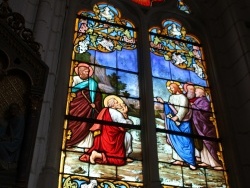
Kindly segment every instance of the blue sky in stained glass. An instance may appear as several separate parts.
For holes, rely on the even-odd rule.
[[[128,50],[124,49],[121,51],[117,51],[117,57],[118,65],[118,69],[120,69],[134,72],[138,72],[137,59],[137,50]]]
[[[173,80],[181,82],[189,82],[190,80],[190,71],[183,69],[181,69],[175,66],[171,63],[170,62],[171,75],[172,79],[170,80]]]
[[[137,73],[138,72],[137,59],[137,50],[128,50],[124,49],[121,51],[116,51],[108,53],[105,53],[97,51],[90,50],[89,52],[94,56],[95,54],[96,63],[98,64],[106,67],[106,74],[109,75],[116,73],[116,70],[111,68],[117,68],[120,70],[125,70],[123,71],[118,71],[117,74],[120,78],[119,81],[121,81],[127,85],[125,90],[123,91],[127,91],[130,95],[130,97],[139,97],[139,90],[138,75],[136,74],[132,74],[128,72],[124,72],[124,71],[128,71]]]
[[[205,80],[200,78],[192,71],[184,69],[179,68],[175,66],[170,62],[172,61],[167,61],[163,58],[165,57],[154,55],[156,54],[151,53],[152,71],[152,75],[156,77],[162,78],[168,80],[173,80],[178,81],[183,83],[187,82],[191,82],[197,85],[203,86],[207,86],[207,84]]]
[[[95,59],[96,63],[100,65],[109,67],[116,68],[123,70],[135,72],[138,72],[137,57],[137,50],[128,50],[124,49],[120,51],[109,52],[111,53],[105,53],[97,51],[89,50],[88,53],[89,51],[94,58],[95,56]]]
[[[167,79],[171,79],[170,69],[169,66],[170,62],[165,61],[163,57],[161,56],[153,55],[155,54],[151,53],[151,59],[152,73],[154,77],[159,77]]]
[[[97,63],[97,64],[110,67],[115,68],[116,68],[116,51],[115,51],[111,53],[105,53],[97,51],[96,50],[96,55],[95,59]]]
[[[132,74],[120,71],[118,73],[118,77],[119,75],[121,79],[120,79],[122,82],[127,84],[126,87],[127,88],[123,91],[128,91],[128,92],[130,95],[130,97],[139,97],[139,92],[138,75],[136,74]]]
[[[164,101],[168,101],[170,94],[167,89],[166,86],[166,80],[153,78],[153,93],[154,97],[161,97]]]

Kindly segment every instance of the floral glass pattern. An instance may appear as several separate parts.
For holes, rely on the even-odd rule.
[[[155,117],[157,137],[159,170],[160,178],[163,187],[228,187],[227,178],[217,126],[215,114],[208,79],[207,70],[201,43],[195,36],[189,34],[184,26],[175,20],[168,19],[162,22],[162,27],[151,27],[149,30],[149,35],[151,58],[154,104]]]
[[[64,133],[61,156],[61,160],[59,180],[59,187],[70,187],[74,188],[93,187],[118,187],[122,188],[131,187],[143,187],[141,144],[140,107],[138,75],[137,50],[136,42],[137,36],[136,29],[132,22],[123,18],[119,10],[113,6],[105,3],[95,4],[92,11],[79,11],[76,18],[72,54],[71,67],[64,127]]]

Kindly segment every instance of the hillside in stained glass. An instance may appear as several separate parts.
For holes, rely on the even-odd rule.
[[[157,137],[159,169],[160,179],[163,187],[228,187],[227,179],[217,127],[215,112],[213,106],[210,87],[209,89],[207,71],[201,44],[197,38],[187,32],[186,28],[178,22],[174,20],[164,20],[161,27],[151,27],[149,31],[149,38],[151,54],[151,59],[155,117]]]
[[[143,186],[143,180],[142,171],[140,109],[138,69],[136,42],[136,28],[129,20],[122,18],[120,11],[113,6],[103,3],[95,4],[92,11],[81,11],[77,14],[73,44],[71,66],[68,94],[67,107],[64,126],[64,136],[61,157],[60,180],[59,187],[71,187],[78,188],[86,186],[113,187],[127,188],[133,186]]]

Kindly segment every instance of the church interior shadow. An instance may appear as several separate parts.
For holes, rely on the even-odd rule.
[[[0,183],[1,187],[15,187],[16,180],[20,161],[20,157],[25,149],[22,148],[25,135],[27,132],[25,126],[27,122],[28,118],[27,116],[28,112],[29,100],[29,94],[31,82],[28,76],[22,71],[13,69],[6,72],[4,71],[8,66],[8,58],[6,54],[2,51],[0,51],[0,72],[1,70],[0,79],[0,143]]]
[[[29,49],[25,49],[25,45],[21,43],[19,51],[18,51],[10,45],[12,45],[19,42],[19,40],[15,41],[13,36],[4,41],[1,41],[0,46],[0,187],[3,188],[7,187],[10,188],[14,187],[23,188],[27,187],[31,166],[36,137],[40,116],[42,103],[46,85],[48,73],[48,67],[40,58]],[[0,32],[0,38],[3,39]],[[2,25],[0,23],[0,31]],[[10,30],[7,34],[11,34]],[[23,50],[25,50],[21,53],[18,53]]]
[[[48,74],[49,68],[41,59],[40,48],[40,44],[35,41],[32,30],[25,27],[25,18],[20,14],[12,11],[8,4],[8,1],[4,0],[0,5],[0,116],[3,125],[1,125],[3,138],[10,137],[8,141],[17,140],[12,137],[14,132],[18,132],[21,139],[22,140],[10,147],[4,146],[4,143],[1,144],[0,149],[7,148],[9,149],[8,153],[15,152],[19,154],[14,155],[13,159],[1,164],[0,167],[0,187],[2,188],[6,187],[10,188],[13,187],[24,188],[28,187],[28,183],[36,138],[44,95]],[[20,119],[21,114],[25,122],[20,124],[16,116],[10,117],[10,113],[5,114],[14,106],[18,109],[18,115]],[[3,153],[0,150],[0,160],[6,159]],[[23,128],[17,128],[16,124]],[[14,151],[15,146],[18,150]],[[2,139],[2,142],[7,140]]]

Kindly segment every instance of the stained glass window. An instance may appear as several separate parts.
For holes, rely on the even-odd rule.
[[[139,97],[146,93],[139,93],[142,86],[139,82],[140,70],[145,68],[138,65],[137,34],[137,28],[132,21],[126,18],[119,9],[112,5],[103,2],[94,5],[92,10],[80,10],[75,19],[74,38],[72,44],[72,58],[69,62],[71,66],[66,108],[59,180],[59,187],[69,188],[102,187],[106,188],[110,187],[125,188],[143,187],[145,182],[142,151],[142,144],[148,137],[152,137],[151,133],[145,132],[146,136],[142,138],[141,131],[146,126],[153,126],[145,121],[140,108],[145,101]],[[155,128],[157,147],[158,163],[159,179],[163,188],[182,187],[228,187],[226,171],[222,154],[222,149],[218,132],[215,111],[213,105],[212,96],[208,81],[207,69],[202,44],[198,38],[190,34],[182,24],[172,19],[162,20],[162,25],[151,27],[149,31],[149,41],[146,37],[143,42],[149,42],[151,62],[152,88],[154,108],[151,120],[155,120]],[[190,12],[189,8],[180,0],[178,4],[180,10]],[[147,161],[146,165],[154,161]],[[141,122],[145,122],[142,127]]]
[[[179,9],[179,10],[183,11],[188,14],[192,13],[191,12],[190,8],[189,7],[189,6],[184,3],[184,0],[178,0],[178,5],[177,5]]]
[[[202,45],[196,37],[188,33],[185,27],[175,20],[163,20],[161,27],[153,27],[149,29],[149,34],[151,57],[154,104],[158,152],[158,159],[160,179],[163,187],[228,187],[227,181],[227,177],[223,160],[222,151],[217,128],[216,118],[214,110],[210,87],[209,87],[207,71]]]
[[[137,49],[136,42],[137,37],[136,28],[131,21],[124,18],[119,10],[113,6],[103,3],[95,4],[92,11],[83,10],[78,13],[75,23],[75,27],[72,56],[69,85],[67,105],[64,127],[64,138],[62,146],[59,187],[70,187],[74,188],[87,187],[118,187],[122,188],[135,186],[136,187],[143,187],[141,143],[140,108],[138,74]]]

